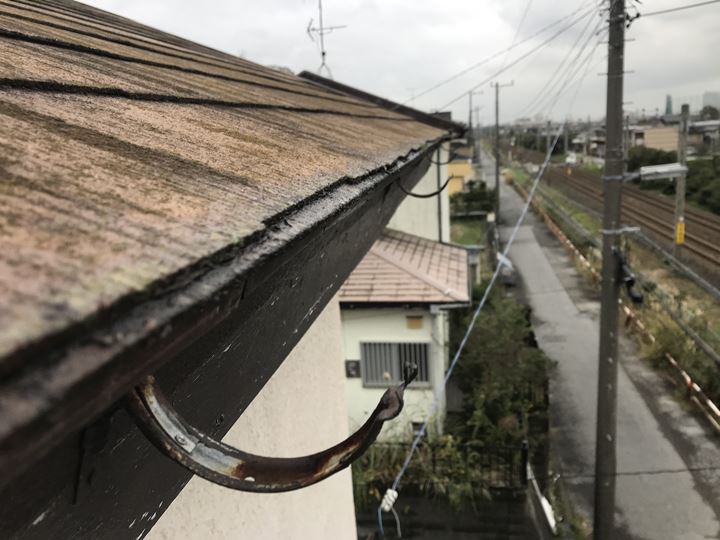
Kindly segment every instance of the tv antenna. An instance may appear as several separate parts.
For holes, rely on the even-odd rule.
[[[317,35],[319,38],[321,57],[321,64],[318,70],[318,74],[321,75],[324,67],[330,79],[332,79],[332,73],[326,62],[326,52],[324,40],[324,36],[329,34],[338,29],[346,28],[346,25],[332,26],[324,26],[323,19],[323,15],[322,0],[318,0],[319,20],[319,26],[317,27],[313,26],[313,19],[310,20],[307,29],[307,33],[311,40],[315,42],[313,35]]]

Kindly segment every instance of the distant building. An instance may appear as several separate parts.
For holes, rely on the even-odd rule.
[[[706,92],[703,94],[702,103],[703,107],[707,106],[711,106],[720,109],[720,92]]]
[[[666,99],[665,114],[668,115],[672,115],[673,113],[673,108],[672,97],[669,93],[667,96],[666,94]]]
[[[642,136],[642,143],[645,147],[663,150],[666,151],[678,151],[679,131],[677,126],[673,126],[671,127],[653,127],[644,129]]]
[[[468,182],[475,179],[475,173],[472,164],[472,148],[464,142],[454,142],[451,147],[448,168],[448,173],[450,176],[450,182],[448,186],[448,194],[452,195],[459,192],[465,191]]]

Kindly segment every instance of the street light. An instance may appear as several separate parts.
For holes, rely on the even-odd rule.
[[[667,179],[673,180],[682,175],[686,175],[688,171],[687,166],[677,163],[671,163],[665,164],[647,166],[640,167],[640,180],[645,181]]]

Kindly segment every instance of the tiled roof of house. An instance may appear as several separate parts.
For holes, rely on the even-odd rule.
[[[358,181],[402,163],[410,155],[442,137],[444,131],[277,70],[267,68],[69,0],[8,0],[0,6],[0,229],[0,359],[36,339],[60,332],[174,277],[187,279],[188,271],[201,272],[236,249],[245,248],[294,210],[342,186],[357,186]]]
[[[385,233],[379,238],[340,289],[339,300],[344,303],[426,303],[430,304],[459,303],[469,302],[467,264],[467,251],[463,248],[434,241],[394,230],[386,229]]]

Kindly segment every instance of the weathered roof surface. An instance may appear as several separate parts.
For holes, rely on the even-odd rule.
[[[429,113],[407,106],[359,89],[319,75],[308,71],[304,71],[298,74],[300,77],[319,84],[332,90],[336,90],[350,96],[356,97],[368,102],[373,103],[391,111],[397,111],[429,125],[453,132],[457,136],[462,136],[466,131],[466,126],[462,124],[452,121],[450,112]]]
[[[7,356],[38,339],[76,324],[149,288],[235,246],[248,245],[291,210],[326,193],[342,182],[353,182],[393,164],[442,136],[443,132],[403,116],[290,75],[221,53],[84,5],[66,0],[15,0],[0,3],[0,254],[0,373]]]
[[[469,302],[467,264],[467,251],[462,248],[430,240],[387,228],[340,289],[339,300],[344,303],[430,303],[434,304],[451,303]]]

